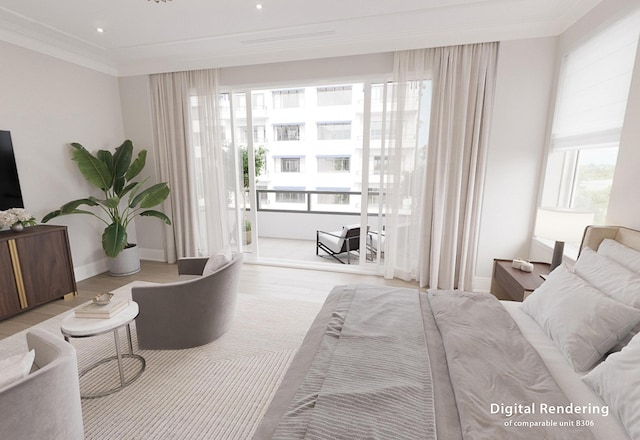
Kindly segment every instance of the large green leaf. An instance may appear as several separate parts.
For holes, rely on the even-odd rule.
[[[169,188],[165,181],[152,186],[139,193],[131,202],[129,206],[133,208],[139,205],[141,208],[145,209],[150,208],[159,204],[167,198],[170,192]]]
[[[114,193],[120,197],[122,196],[123,190],[126,182],[125,177],[116,177],[114,182],[113,185],[113,189]]]
[[[93,206],[97,206],[97,203],[93,197],[85,198],[75,200],[68,202],[61,207],[60,210],[63,214],[67,214],[72,212],[76,210],[79,206],[84,205]]]
[[[127,171],[124,177],[129,181],[136,177],[143,169],[146,163],[147,151],[142,149]]]
[[[129,206],[131,207],[135,206],[133,204],[133,200],[141,189],[144,184],[150,178],[148,177],[142,181],[138,183],[135,184],[133,188],[131,188],[131,191],[129,195]]]
[[[86,214],[91,215],[95,217],[97,217],[98,216],[94,213],[90,211],[76,209],[68,212],[63,212],[60,210],[53,211],[44,216],[42,220],[42,223],[46,223],[53,218],[65,215],[76,214]]]
[[[118,208],[121,199],[119,197],[115,197],[104,200],[101,200],[94,197],[90,197],[89,199],[95,202],[96,206],[98,204],[103,206],[109,209],[114,209]]]
[[[121,223],[111,223],[105,230],[102,236],[102,245],[106,255],[111,258],[115,258],[125,247],[127,243],[127,236],[126,229]]]
[[[131,182],[125,187],[124,187],[119,195],[120,198],[122,198],[140,183],[136,182]]]
[[[116,148],[115,152],[113,156],[114,164],[114,175],[116,180],[124,177],[131,164],[133,153],[133,146],[131,140],[125,140],[120,147]]]
[[[171,225],[171,221],[168,216],[161,212],[156,210],[147,210],[139,213],[140,216],[144,216],[155,217],[160,219],[165,223],[168,225]]]
[[[107,150],[100,150],[96,153],[96,157],[106,165],[108,169],[112,176],[114,171],[113,168],[113,156],[111,152]]]
[[[77,162],[77,166],[82,174],[89,183],[104,191],[108,190],[111,186],[112,176],[106,164],[93,155],[80,144],[72,143],[71,145],[75,148],[72,154],[72,159]]]
[[[76,209],[81,205],[96,206],[97,204],[94,197],[79,199],[65,203],[59,210],[57,210],[49,213],[43,217],[42,223],[45,223],[54,218],[59,216],[73,214],[89,214],[98,217],[96,214],[90,211]]]

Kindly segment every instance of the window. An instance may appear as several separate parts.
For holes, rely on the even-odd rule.
[[[265,95],[262,93],[254,93],[251,95],[252,103],[252,109],[255,110],[262,110],[266,109],[265,99]]]
[[[374,175],[378,175],[381,173],[383,165],[383,161],[381,157],[382,156],[377,155],[372,157],[372,161],[373,163],[371,169]],[[385,169],[388,169],[389,165],[389,161],[388,157],[385,157],[384,161],[384,165]]]
[[[341,172],[350,172],[350,157],[318,157],[318,172],[324,173]]]
[[[253,127],[254,138],[254,142],[258,142],[261,143],[266,142],[266,129],[264,125],[257,125]]]
[[[281,172],[297,173],[300,172],[300,158],[280,158],[280,168]]]
[[[317,124],[318,132],[318,140],[346,140],[351,139],[351,122],[325,122]]]
[[[300,133],[300,125],[275,125],[274,128],[276,141],[297,141],[301,140]]]
[[[640,11],[616,23],[595,36],[565,56],[559,81],[551,140],[551,146],[547,164],[542,201],[543,206],[580,209],[594,212],[594,224],[605,224],[610,191],[613,180],[620,138],[627,102],[640,28]]]
[[[276,192],[276,202],[287,203],[305,203],[306,199],[304,192]]]
[[[304,106],[304,89],[296,89],[294,90],[280,90],[272,92],[274,108],[284,109],[289,108],[296,108]]]
[[[323,106],[350,105],[352,102],[352,86],[334,86],[330,87],[321,87],[317,88],[317,106]]]
[[[330,193],[328,194],[318,194],[318,204],[344,205],[350,205],[350,194],[338,194]]]

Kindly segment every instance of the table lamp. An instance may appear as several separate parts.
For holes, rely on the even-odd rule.
[[[554,240],[555,244],[553,254],[550,270],[553,270],[562,263],[565,242],[580,242],[584,233],[585,228],[593,223],[594,214],[591,212],[569,209],[555,208],[538,208],[535,229],[535,236],[546,239]]]

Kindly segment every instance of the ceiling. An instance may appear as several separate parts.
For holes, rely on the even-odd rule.
[[[602,0],[321,0],[172,0],[157,3],[146,0],[0,0],[0,40],[28,48],[114,75],[122,76],[212,67],[218,67],[380,52],[455,44],[558,35]],[[257,3],[262,3],[262,9],[255,8]]]

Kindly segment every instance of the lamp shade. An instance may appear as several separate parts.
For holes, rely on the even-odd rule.
[[[580,211],[568,209],[554,208],[538,208],[535,230],[535,235],[541,238],[553,240],[559,242],[580,242],[582,238],[585,228],[593,223],[594,215],[592,212]]]

